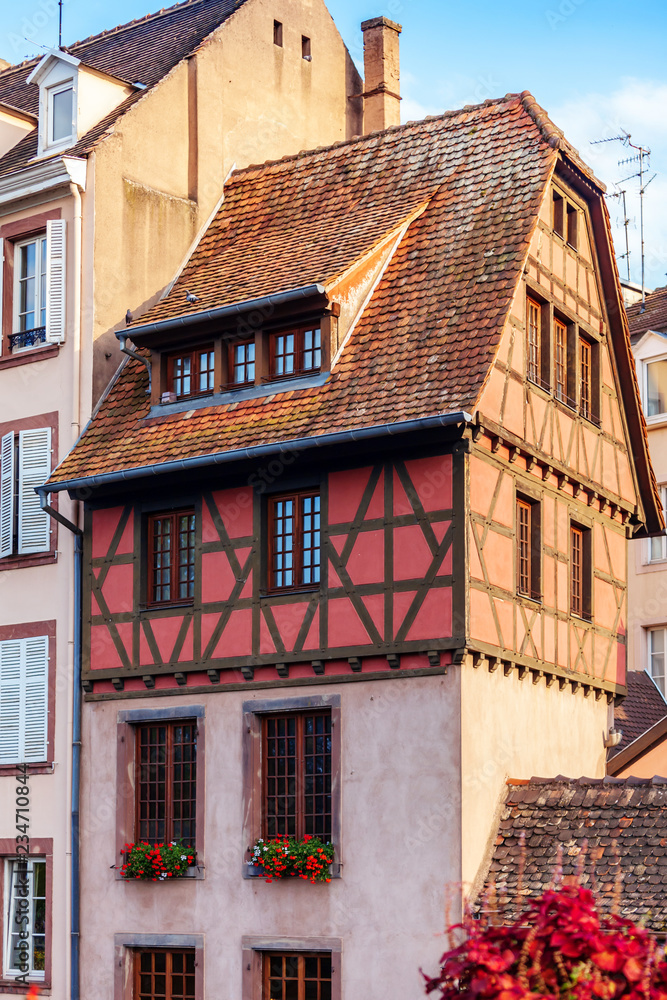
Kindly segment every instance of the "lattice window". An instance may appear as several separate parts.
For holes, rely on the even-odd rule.
[[[521,500],[517,500],[517,589],[520,594],[530,596],[531,592],[531,555],[530,551],[531,535],[531,505]]]
[[[171,723],[147,724],[137,728],[137,820],[136,839],[154,843],[176,840],[181,840],[194,848],[196,836],[196,755],[197,733],[196,723],[179,721]]]
[[[319,371],[322,363],[322,352],[321,329],[312,327],[272,335],[270,345],[270,378],[275,379],[296,377]]]
[[[590,419],[592,411],[591,409],[592,397],[592,348],[590,342],[580,337],[579,344],[580,378],[580,412],[582,416]]]
[[[536,383],[540,383],[541,369],[541,310],[539,304],[528,298],[527,305],[527,375],[530,380]]]
[[[149,575],[148,598],[150,604],[173,603],[192,600],[194,594],[195,566],[195,515],[193,511],[181,511],[176,513],[153,515],[149,520]]]
[[[134,965],[135,979],[134,1000],[195,1000],[195,950],[174,951],[163,949],[142,949],[136,951]]]
[[[214,391],[215,383],[215,366],[213,349],[210,345],[205,347],[185,353],[169,357],[169,368],[170,388],[179,398],[209,394]]]
[[[255,380],[255,344],[253,340],[248,342],[236,343],[230,346],[230,359],[231,385],[236,388],[254,384]]]
[[[320,581],[321,547],[321,506],[319,493],[310,492],[287,495],[271,498],[269,502],[269,590],[282,590],[316,586]]]
[[[332,824],[332,728],[330,711],[265,716],[263,720],[263,834],[266,838],[281,835],[295,836],[300,839],[307,835],[316,836],[326,841],[331,840]]]
[[[555,392],[556,398],[563,402],[567,401],[567,326],[558,320],[554,320],[554,353],[555,375]]]
[[[5,865],[5,875],[7,888],[6,897],[4,965],[4,973],[7,978],[14,978],[25,975],[31,981],[44,980],[46,964],[46,860],[31,857],[30,859],[6,860]]]
[[[331,1000],[332,992],[332,963],[330,954],[304,953],[282,953],[266,952],[263,958],[263,1000]]]

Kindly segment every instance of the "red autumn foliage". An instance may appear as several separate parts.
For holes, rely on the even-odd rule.
[[[447,1000],[458,1000],[461,996],[476,1000],[627,1000],[667,1000],[667,960],[650,932],[627,919],[599,914],[593,894],[582,886],[568,886],[549,891],[531,903],[512,925],[498,926],[466,917],[463,923],[450,929],[450,935],[465,934],[465,941],[442,955],[440,974],[432,978],[426,977],[426,994],[436,994]]]

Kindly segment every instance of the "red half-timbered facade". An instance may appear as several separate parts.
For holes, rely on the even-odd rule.
[[[87,916],[96,943],[113,938],[123,976],[96,962],[88,996],[131,1000],[133,978],[178,958],[197,1000],[216,982],[243,1000],[363,995],[370,975],[377,993],[398,1000],[421,990],[418,969],[438,959],[444,884],[483,884],[496,810],[506,779],[549,773],[603,775],[614,699],[625,691],[628,539],[663,530],[600,185],[529,95],[524,94],[232,174],[217,216],[166,296],[120,335],[136,348],[81,440],[44,489],[66,490],[85,503],[83,615]],[[333,852],[329,883],[256,878],[266,838],[320,836]],[[170,885],[130,884],[118,872],[126,842],[180,836],[190,839],[195,863]],[[113,902],[113,919],[95,908],[102,892]],[[93,861],[103,848],[112,870]],[[198,378],[186,384],[184,358]]]

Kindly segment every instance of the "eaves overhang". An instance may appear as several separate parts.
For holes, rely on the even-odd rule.
[[[432,430],[455,425],[466,425],[472,422],[472,416],[464,411],[454,411],[406,421],[376,425],[231,450],[200,456],[192,456],[166,462],[50,483],[34,488],[41,498],[57,492],[70,491],[75,499],[87,499],[94,490],[131,481],[153,479],[158,476],[204,470],[237,462],[262,460],[276,456],[315,449],[320,450],[337,446]]]
[[[291,305],[300,301],[305,302],[309,300],[322,303],[326,300],[326,289],[321,283],[311,284],[249,300],[245,300],[206,310],[201,310],[145,324],[132,325],[115,333],[119,340],[129,337],[137,346],[152,346],[168,342],[173,336],[195,328],[199,328],[213,324],[223,325],[227,321],[256,311],[262,313],[284,305]]]
[[[48,159],[32,165],[25,166],[19,171],[0,177],[0,207],[19,202],[45,193],[69,188],[69,184],[75,184],[83,191],[86,185],[86,175],[87,159],[68,156],[60,156]]]

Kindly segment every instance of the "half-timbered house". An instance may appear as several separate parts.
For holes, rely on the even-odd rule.
[[[84,994],[89,999],[155,997],[159,962],[176,997],[280,998],[381,996],[396,1000],[420,995],[419,967],[433,968],[441,949],[444,886],[476,881],[505,795],[505,780],[539,774],[603,775],[614,698],[625,691],[627,539],[662,531],[662,516],[649,459],[601,184],[526,92],[237,172],[228,179],[221,208],[164,298],[123,332],[134,351],[74,450],[57,469],[42,493],[65,491],[85,502],[83,855]],[[249,864],[257,838],[319,835],[335,845],[331,883],[259,879]],[[126,841],[186,838],[197,851],[191,877],[163,883],[124,882],[118,868]]]

